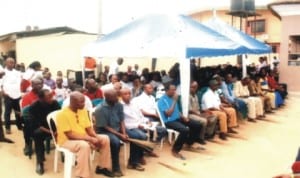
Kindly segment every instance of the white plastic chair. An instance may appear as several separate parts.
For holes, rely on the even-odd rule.
[[[168,135],[168,140],[169,144],[172,144],[177,138],[179,134],[179,132],[173,129],[170,129],[166,127],[161,115],[160,111],[158,107],[158,103],[156,103],[155,108],[156,106],[156,110],[159,116],[160,121],[162,126],[167,129]],[[174,140],[172,139],[173,137],[174,134]]]
[[[54,172],[57,172],[58,170],[58,164],[59,152],[62,152],[64,155],[64,178],[71,178],[72,176],[72,167],[74,164],[76,155],[67,149],[59,146],[56,141],[56,137],[54,135],[53,129],[51,123],[55,124],[55,128],[56,126],[56,115],[58,111],[53,111],[47,115],[47,120],[51,133],[55,147],[54,156]]]

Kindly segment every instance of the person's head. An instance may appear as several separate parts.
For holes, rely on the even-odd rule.
[[[43,71],[46,73],[50,71],[48,67],[45,67]]]
[[[8,57],[6,60],[5,65],[6,63],[6,68],[10,70],[12,70],[15,66],[15,61],[12,57]]]
[[[45,72],[44,74],[44,78],[48,80],[51,78],[51,72],[47,71],[49,72]]]
[[[167,75],[165,70],[161,70],[161,76],[163,76]]]
[[[53,96],[50,90],[46,89],[41,89],[43,90],[40,90],[38,94],[39,100],[45,103],[49,104],[53,103],[54,99],[53,101]]]
[[[226,83],[232,83],[233,79],[232,74],[228,73],[228,75],[227,73],[225,79]]]
[[[102,82],[106,83],[107,81],[107,77],[105,73],[99,73],[99,81]]]
[[[59,77],[63,77],[63,75],[62,71],[57,71],[57,76]]]
[[[63,78],[59,77],[57,77],[56,80],[56,85],[58,88],[62,88]]]
[[[121,89],[120,94],[121,92],[121,97],[123,101],[123,102],[128,103],[130,102],[131,98],[131,93],[130,89],[126,88],[122,88],[124,89]]]
[[[116,74],[112,74],[110,77],[110,82],[113,84],[119,81],[119,79],[117,75]]]
[[[218,83],[220,86],[222,82],[222,77],[220,75],[216,74],[213,76],[213,80],[214,78]]]
[[[131,72],[132,70],[132,66],[128,65],[130,66],[127,66],[127,72]]]
[[[86,89],[89,91],[96,91],[98,87],[97,88],[97,84],[95,80],[91,78],[89,79],[87,79],[85,85]]]
[[[71,93],[70,96],[70,103],[69,107],[72,108],[70,109],[76,112],[77,110],[82,109],[85,107],[85,98],[83,94],[77,91],[75,91]]]
[[[214,91],[218,89],[219,87],[218,82],[215,80],[213,79],[209,81],[209,85],[210,89]]]
[[[126,83],[129,82],[129,77],[127,73],[122,73],[121,78],[122,81]]]
[[[31,82],[32,91],[36,93],[38,93],[43,87],[43,80],[41,78],[37,77],[38,78],[33,79]]]
[[[120,65],[124,64],[123,63],[123,58],[119,57],[117,60],[117,64]]]
[[[144,87],[144,92],[148,95],[152,95],[153,93],[153,86],[150,84],[145,84]]]
[[[134,78],[133,76],[133,86],[137,87],[141,85],[141,81],[139,76],[135,76]]]
[[[135,64],[134,67],[135,70],[138,70],[139,68],[138,64]]]
[[[41,69],[41,63],[39,61],[36,61],[32,62],[29,66],[29,68],[31,68],[36,71],[42,70]]]
[[[176,93],[176,86],[172,84],[169,84],[165,86],[166,95],[170,96],[168,97],[173,97]]]
[[[121,88],[122,90],[122,84],[119,82],[117,82],[113,84],[113,86],[119,96],[120,93]]]
[[[105,67],[104,65],[104,72],[107,72],[108,73],[110,68],[107,64]]]
[[[244,77],[241,81],[242,83],[243,86],[244,84],[244,86],[249,84],[250,83],[250,79],[249,76]]]
[[[113,89],[105,91],[104,96],[105,96],[105,100],[108,104],[112,106],[118,102],[118,96],[116,90]]]
[[[190,93],[194,95],[195,94],[197,93],[198,89],[198,83],[196,81],[192,81],[190,85]]]

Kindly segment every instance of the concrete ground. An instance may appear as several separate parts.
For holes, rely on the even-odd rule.
[[[166,177],[179,178],[183,177],[212,178],[269,178],[277,174],[289,171],[289,167],[293,162],[296,156],[299,145],[300,127],[299,121],[300,111],[298,104],[300,101],[300,93],[291,93],[284,107],[277,110],[275,114],[269,114],[264,121],[258,121],[257,123],[241,122],[238,130],[239,134],[235,137],[231,137],[226,141],[222,141],[216,137],[206,145],[204,150],[198,152],[182,151],[182,154],[188,159],[184,161],[179,160],[171,156],[169,144],[165,142],[164,146],[162,150],[158,149],[155,151],[161,156],[158,158],[146,157],[147,164],[144,172],[122,169],[125,174],[124,178],[129,177],[145,178],[150,177],[154,178],[159,177]],[[24,146],[22,134],[16,127],[12,127],[13,134],[6,136],[16,142],[13,144],[0,143],[0,177],[7,178],[58,178],[63,177],[63,165],[60,161],[58,174],[53,172],[53,151],[48,155],[46,155],[46,160],[45,167],[46,171],[44,175],[40,176],[35,173],[35,155],[31,160],[23,155],[23,148]],[[123,157],[120,157],[121,163],[123,165]],[[101,175],[94,175],[94,177],[101,177]],[[93,172],[96,165],[96,161],[93,167]]]

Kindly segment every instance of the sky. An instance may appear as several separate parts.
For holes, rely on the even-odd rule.
[[[183,14],[187,14],[201,10],[208,9],[217,9],[221,7],[230,7],[230,0],[147,0],[1,0],[0,19],[2,24],[0,30],[0,35],[13,32],[21,31],[25,30],[26,26],[37,26],[41,29],[46,28],[62,26],[68,26],[80,30],[92,33],[101,33],[106,34],[135,19],[150,13]],[[273,0],[255,0],[256,5],[265,5]]]

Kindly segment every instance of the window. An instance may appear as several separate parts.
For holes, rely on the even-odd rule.
[[[251,34],[260,33],[264,33],[265,31],[265,20],[254,20],[252,21],[248,21],[248,28],[249,26],[251,30]]]

